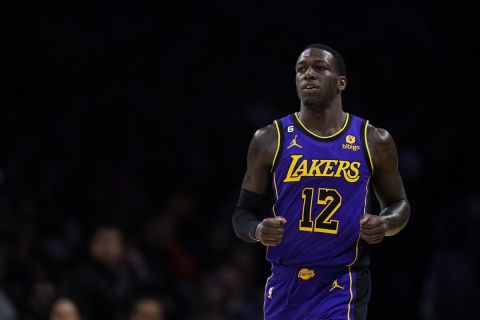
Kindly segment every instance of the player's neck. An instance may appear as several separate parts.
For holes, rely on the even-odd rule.
[[[346,118],[346,114],[343,110],[341,104],[333,104],[329,106],[322,108],[314,109],[301,105],[300,110],[298,113],[299,118],[303,125],[314,132],[320,135],[328,135],[332,134],[336,132],[342,128],[345,122]]]

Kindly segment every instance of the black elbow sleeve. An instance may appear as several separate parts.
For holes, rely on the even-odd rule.
[[[260,213],[266,203],[267,197],[244,189],[241,189],[237,204],[232,216],[232,222],[235,234],[238,237],[244,241],[252,243],[257,241],[254,237],[256,226],[261,222]]]

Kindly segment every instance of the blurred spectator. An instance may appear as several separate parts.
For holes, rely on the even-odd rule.
[[[262,317],[261,308],[258,308],[263,298],[262,294],[257,297],[257,292],[263,292],[263,290],[252,286],[253,281],[237,266],[230,263],[225,263],[211,270],[203,277],[201,285],[200,294],[198,298],[198,313],[202,319],[236,319],[240,320],[259,319]]]
[[[84,310],[88,318],[93,320],[116,319],[120,319],[125,310],[123,310],[129,296],[139,284],[138,277],[125,258],[122,232],[119,228],[112,226],[98,226],[91,239],[89,250],[90,256],[77,268],[72,271],[66,278],[66,289],[68,293],[78,298],[80,309]]]
[[[13,305],[10,300],[6,295],[3,290],[0,289],[0,320],[16,320],[17,318],[17,314],[15,310]]]
[[[131,311],[130,310],[129,320],[166,320],[165,313],[165,306],[158,299],[151,297],[142,297],[135,301],[134,305]]]
[[[25,319],[30,320],[47,320],[48,316],[48,312],[49,308],[54,300],[57,290],[54,283],[47,279],[39,279],[33,284],[32,288],[28,297],[28,304],[26,312]]]
[[[144,243],[148,253],[152,256],[158,256],[159,253],[163,254],[164,263],[169,263],[170,271],[183,280],[192,280],[198,276],[198,266],[195,257],[198,253],[192,251],[191,246],[198,245],[198,241],[191,235],[195,235],[198,230],[195,218],[195,200],[193,196],[187,193],[175,192],[168,196],[152,218],[145,223]],[[189,246],[189,242],[194,242]]]
[[[78,309],[74,302],[67,298],[63,297],[57,299],[52,306],[49,317],[49,320],[81,320],[80,314]]]
[[[163,292],[169,294],[179,307],[176,312],[184,320],[192,311],[192,300],[197,298],[197,293],[193,291],[200,276],[197,256],[209,257],[200,248],[196,250],[197,246],[202,248],[202,242],[198,240],[197,233],[203,230],[195,219],[195,211],[194,198],[189,194],[173,192],[154,210],[152,215],[141,222],[140,236],[141,240],[140,247],[144,255],[150,277],[150,282]]]

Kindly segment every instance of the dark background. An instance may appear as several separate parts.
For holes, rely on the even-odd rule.
[[[125,243],[125,261],[141,276],[124,298],[129,301],[134,292],[147,290],[161,298],[171,319],[259,319],[262,307],[262,294],[269,269],[262,246],[244,244],[234,236],[230,220],[245,168],[247,147],[255,130],[299,108],[294,85],[294,63],[301,50],[310,43],[326,43],[341,52],[347,64],[348,86],[343,96],[345,110],[369,119],[373,125],[388,129],[398,145],[400,168],[413,212],[408,226],[398,235],[372,248],[372,297],[368,319],[457,319],[471,317],[479,296],[479,256],[477,232],[480,220],[479,170],[473,153],[478,146],[476,87],[476,68],[479,19],[472,5],[416,1],[335,3],[311,1],[283,4],[260,1],[251,4],[214,1],[210,3],[169,3],[169,8],[138,2],[127,4],[109,1],[93,7],[71,3],[62,7],[16,4],[2,9],[0,141],[0,293],[4,293],[20,319],[45,319],[54,297],[61,296],[72,272],[89,259],[88,244],[93,231],[100,225],[113,225],[121,230]],[[113,306],[124,305],[115,299]]]

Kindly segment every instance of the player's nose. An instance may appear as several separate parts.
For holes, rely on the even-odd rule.
[[[316,75],[312,67],[310,66],[309,66],[306,71],[305,74],[305,78],[308,79],[315,79],[316,77]]]

